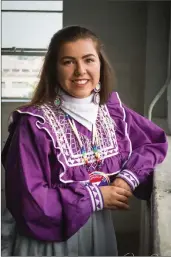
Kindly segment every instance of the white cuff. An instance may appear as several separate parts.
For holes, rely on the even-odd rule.
[[[131,187],[134,192],[135,189],[140,183],[138,179],[134,173],[128,170],[123,170],[115,177],[119,177],[124,179]]]
[[[99,211],[103,209],[104,208],[104,204],[102,195],[100,189],[95,185],[90,184],[86,184],[86,187],[89,192],[91,198],[93,209],[93,211]]]

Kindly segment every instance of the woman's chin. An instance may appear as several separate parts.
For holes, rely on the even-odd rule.
[[[76,98],[85,98],[91,95],[92,91],[90,92],[79,92],[81,93],[75,92],[68,92],[70,95]]]

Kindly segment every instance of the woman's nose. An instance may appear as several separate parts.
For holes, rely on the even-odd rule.
[[[83,64],[77,64],[76,68],[75,69],[75,76],[80,76],[86,73],[86,70]]]

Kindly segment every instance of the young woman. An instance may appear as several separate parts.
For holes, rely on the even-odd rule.
[[[31,103],[27,106],[20,108],[13,112],[12,121],[9,127],[9,136],[3,151],[2,158],[3,164],[6,171],[6,197],[7,207],[15,220],[16,228],[15,242],[7,255],[47,256],[80,255],[88,256],[103,255],[113,256],[118,254],[114,228],[111,214],[111,210],[122,209],[126,211],[129,207],[129,199],[132,194],[142,199],[149,199],[152,187],[152,176],[155,166],[163,161],[167,150],[166,136],[162,129],[122,104],[117,92],[111,92],[114,87],[112,76],[112,70],[105,56],[102,44],[96,35],[87,29],[77,26],[72,26],[60,30],[52,38],[45,59],[39,82]],[[6,225],[12,226],[6,217]],[[4,252],[8,250],[4,248]]]

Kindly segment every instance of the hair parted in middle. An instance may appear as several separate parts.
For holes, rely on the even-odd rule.
[[[100,104],[104,104],[106,103],[111,92],[114,86],[114,73],[112,68],[107,58],[100,39],[96,36],[93,32],[86,28],[78,26],[70,26],[62,29],[55,33],[52,38],[49,45],[44,61],[40,76],[40,79],[36,88],[30,104],[32,105],[36,104],[40,104],[44,103],[48,101],[54,101],[58,91],[59,91],[60,87],[58,80],[58,76],[56,66],[57,68],[57,62],[60,50],[62,45],[69,42],[73,42],[80,39],[91,39],[95,44],[96,49],[101,63],[100,76],[101,89],[100,94]]]

